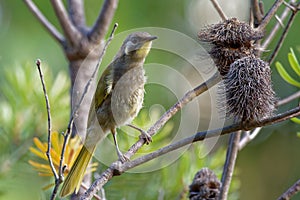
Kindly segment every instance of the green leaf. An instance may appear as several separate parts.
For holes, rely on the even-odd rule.
[[[300,124],[300,119],[296,117],[292,118],[291,117],[291,121],[296,122],[294,123]]]
[[[297,137],[299,137],[300,139],[300,132],[297,132]]]
[[[293,69],[297,74],[299,77],[300,75],[300,66],[298,62],[297,58],[293,50],[294,49],[290,49],[291,51],[292,52],[288,53],[288,59],[290,64]]]
[[[299,82],[294,79],[289,75],[281,64],[280,62],[276,62],[275,65],[279,73],[284,80],[290,84],[300,88],[300,82]]]

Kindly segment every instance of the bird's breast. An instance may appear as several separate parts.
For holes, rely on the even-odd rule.
[[[135,67],[129,70],[121,76],[115,85],[112,93],[111,102],[111,109],[114,120],[117,126],[122,126],[120,125],[128,124],[135,118],[142,107],[143,103],[144,93],[144,85],[146,81],[145,73],[143,67]]]

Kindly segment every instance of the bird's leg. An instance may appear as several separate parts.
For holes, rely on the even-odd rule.
[[[111,133],[112,133],[116,149],[119,160],[124,163],[125,162],[130,160],[124,155],[123,155],[118,146],[117,137],[117,133],[116,129],[111,129]]]
[[[152,142],[152,137],[146,132],[140,128],[134,125],[130,124],[126,125],[128,126],[139,131],[141,133],[140,138],[143,138],[145,140],[146,144],[148,144]]]

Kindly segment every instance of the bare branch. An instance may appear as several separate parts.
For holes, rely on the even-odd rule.
[[[278,107],[282,105],[286,104],[298,98],[300,98],[300,91],[297,92],[281,100],[279,100],[276,104],[277,108]]]
[[[211,2],[216,10],[223,21],[227,20],[228,18],[217,1],[218,0],[211,0]]]
[[[227,199],[228,193],[234,170],[237,156],[239,149],[239,143],[241,135],[241,131],[237,131],[236,133],[233,133],[230,135],[228,149],[227,148],[226,160],[223,168],[222,179],[221,178],[222,185],[220,193],[220,200],[225,200]]]
[[[251,141],[257,136],[262,128],[263,127],[257,127],[259,128],[255,128],[250,135],[250,131],[248,131],[244,134],[246,134],[241,140],[239,143],[239,150],[241,150]]]
[[[292,14],[289,19],[285,28],[284,29],[283,33],[282,33],[280,38],[276,46],[269,59],[268,60],[269,63],[271,64],[277,55],[277,54],[283,43],[283,42],[287,35],[288,31],[290,28],[296,16],[298,10],[293,12],[292,13]]]
[[[80,30],[84,31],[84,30],[86,26],[85,13],[84,9],[84,5],[83,0],[68,0],[68,9],[69,15],[74,25]]]
[[[81,37],[81,34],[77,28],[76,30],[76,28],[70,19],[63,4],[61,0],[51,0],[51,3],[58,19],[63,31],[65,36],[68,41],[69,42],[73,43],[77,42]]]
[[[61,44],[62,44],[66,41],[65,40],[62,34],[53,26],[41,12],[37,7],[32,0],[24,0],[25,3],[29,9],[35,16],[38,20],[46,29],[55,40]]]
[[[295,184],[288,189],[285,193],[280,196],[277,200],[288,200],[292,197],[297,193],[300,191],[300,180],[298,180]]]
[[[261,30],[265,30],[265,28],[268,24],[277,11],[280,6],[283,2],[285,0],[276,0],[275,2],[268,12],[264,17],[262,20],[262,21],[258,28]]]
[[[46,154],[49,162],[49,164],[55,179],[55,184],[59,178],[55,168],[53,162],[51,155],[51,143],[52,129],[51,116],[50,109],[50,105],[46,88],[44,78],[44,76],[40,66],[41,64],[41,62],[39,58],[36,62],[36,65],[38,69],[40,78],[42,84],[44,96],[45,98],[47,114],[48,122],[48,142]],[[55,187],[51,196],[51,200],[54,199],[57,193],[57,187]]]
[[[116,9],[118,4],[118,0],[105,0],[103,4],[102,9],[94,25],[89,34],[89,36],[90,40],[98,43],[99,42],[104,38],[110,25]]]
[[[263,11],[261,5],[262,5],[260,0],[252,0],[251,6],[253,13],[254,20],[255,26],[255,27],[260,24],[263,18]]]
[[[262,45],[262,49],[266,49],[269,45],[275,36],[277,32],[281,26],[279,22],[276,23],[276,24],[269,34],[269,35],[264,38],[264,41]],[[287,6],[282,13],[279,19],[281,20],[279,21],[284,21],[288,14],[289,14],[290,10]],[[295,1],[295,0],[291,0],[290,3],[296,2]]]

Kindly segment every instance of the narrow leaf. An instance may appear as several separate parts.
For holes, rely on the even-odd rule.
[[[293,50],[291,48],[291,52],[289,53],[288,54],[288,59],[290,64],[293,69],[297,74],[299,77],[300,75],[300,66],[298,62],[297,58]]]
[[[282,63],[276,62],[275,65],[281,77],[287,82],[292,85],[297,86],[295,87],[300,87],[300,82],[299,82],[294,79],[289,75],[281,64]]]
[[[292,118],[291,117],[291,121],[296,122],[294,123],[300,124],[300,119],[296,117]]]

